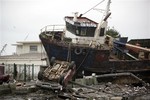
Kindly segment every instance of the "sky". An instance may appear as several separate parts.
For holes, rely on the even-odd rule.
[[[14,44],[18,41],[35,41],[39,40],[40,29],[47,25],[61,24],[65,24],[64,21],[64,17],[67,16],[72,16],[74,11],[75,12],[79,12],[79,14],[84,13],[92,7],[98,3],[102,1],[100,0],[0,0],[0,51],[4,45],[7,44],[7,46],[2,54],[6,55],[13,54],[11,53],[15,52],[15,47],[11,45]],[[129,39],[144,38],[148,39],[149,37],[150,39],[150,0],[111,0],[110,10],[112,14],[111,15],[111,16],[108,20],[108,25],[110,28],[114,27],[121,35],[122,36],[129,37]],[[96,10],[92,10],[84,15],[82,16],[87,17],[97,22],[100,22],[103,14]],[[106,4],[108,0],[105,0],[103,3],[96,7],[96,8],[105,9]]]

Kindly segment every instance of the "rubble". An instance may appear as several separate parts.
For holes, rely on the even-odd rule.
[[[15,91],[11,94],[3,95],[0,96],[0,100],[39,100],[78,100],[148,100],[149,97],[150,99],[150,86],[148,85],[144,86],[135,86],[128,84],[115,84],[111,82],[103,83],[99,83],[96,85],[88,85],[77,83],[76,84],[72,82],[73,83],[69,83],[68,87],[65,88],[67,89],[63,89],[60,91],[52,91],[51,89],[47,89],[39,87],[35,87],[36,85],[36,81],[34,84],[30,85],[29,85],[30,83],[23,85],[14,87],[14,84],[12,87],[14,88],[10,89]]]
[[[83,78],[79,78],[74,81],[68,80],[67,84],[65,85],[60,84],[58,81],[48,80],[39,80],[28,82],[22,82],[4,83],[0,86],[0,100],[49,100],[148,100],[150,97],[150,85],[138,77],[131,73],[115,73],[107,74],[97,75],[93,73],[91,76],[83,76]],[[116,80],[118,81],[107,81],[107,82],[101,79],[102,78],[107,78],[109,77],[116,77],[112,79]],[[124,84],[123,81],[119,81],[124,77],[126,81],[127,80]],[[132,82],[127,79],[131,77]],[[48,68],[46,72],[47,74],[48,72]],[[49,74],[49,76],[51,75],[53,74]],[[48,78],[51,79],[51,77]],[[7,95],[5,94],[8,93]]]

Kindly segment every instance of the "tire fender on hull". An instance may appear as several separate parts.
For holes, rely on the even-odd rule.
[[[76,55],[80,55],[82,52],[82,48],[75,48],[74,52],[75,52]]]

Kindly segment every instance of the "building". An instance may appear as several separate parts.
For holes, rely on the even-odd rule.
[[[7,74],[14,75],[15,69],[16,69],[18,74],[17,76],[17,80],[22,80],[31,79],[32,76],[32,79],[36,79],[37,77],[37,75],[40,69],[40,66],[43,65],[43,66],[47,65],[46,61],[41,60],[47,57],[46,56],[46,55],[42,45],[40,41],[22,41],[20,42],[15,43],[17,44],[13,44],[13,46],[16,46],[16,53],[15,53],[12,55],[8,55],[0,56],[0,64],[2,64],[2,62],[5,66],[4,71],[5,69],[5,74]],[[28,77],[25,77],[26,76]]]
[[[40,41],[23,41],[21,42],[17,42],[17,44],[13,44],[15,47],[16,45],[16,53],[17,55],[29,53],[43,53],[43,50],[42,45]]]
[[[22,41],[20,42],[15,43],[17,44],[13,44],[13,46],[16,46],[16,53],[15,53],[12,55],[0,56],[0,63],[9,64],[14,64],[12,63],[21,64],[27,64],[42,65],[46,65],[46,62],[41,60],[42,59],[46,57],[46,53],[45,55],[43,47],[40,41]]]

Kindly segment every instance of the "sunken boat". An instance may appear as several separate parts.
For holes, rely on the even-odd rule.
[[[142,47],[136,45],[132,45],[127,43],[127,39],[119,38],[121,39],[112,40],[110,36],[106,35],[107,26],[108,22],[107,21],[110,15],[111,15],[109,7],[110,7],[110,0],[108,0],[108,1],[104,16],[103,15],[102,21],[98,23],[88,18],[81,15],[79,17],[77,13],[76,13],[72,16],[67,16],[64,18],[66,23],[65,26],[57,25],[48,25],[41,29],[41,32],[39,36],[47,54],[50,63],[52,57],[54,57],[58,60],[72,62],[70,61],[75,61],[77,69],[76,72],[76,76],[81,77],[79,76],[86,75],[90,75],[93,73],[99,74],[108,73],[129,72],[140,75],[142,75],[146,74],[148,79],[150,75],[147,75],[150,71],[150,49]],[[142,51],[142,54],[146,55],[142,59],[135,57],[128,52],[132,50],[137,52],[136,53],[140,54]]]

